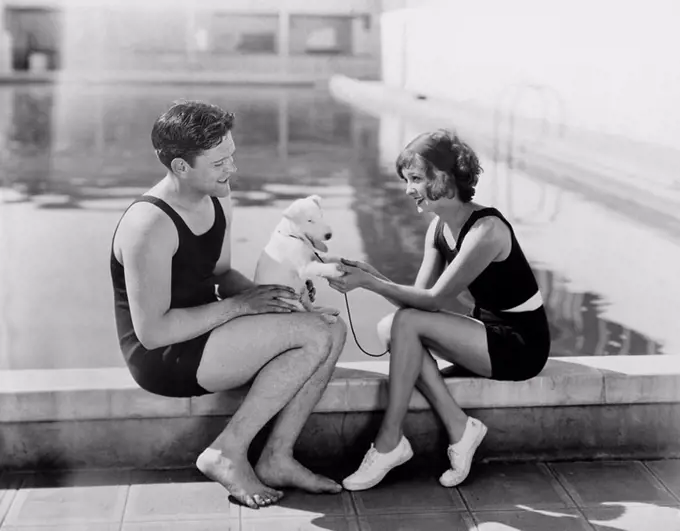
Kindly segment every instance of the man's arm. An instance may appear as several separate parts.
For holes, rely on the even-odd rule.
[[[231,268],[220,274],[216,274],[214,277],[214,281],[218,288],[218,295],[223,299],[235,296],[246,290],[259,285],[254,282],[238,271]]]
[[[172,259],[178,244],[176,229],[169,218],[160,212],[135,212],[131,210],[125,217],[118,230],[118,240],[125,272],[125,278],[130,309],[134,330],[143,346],[149,350],[189,340],[205,333],[239,316],[290,310],[288,303],[281,299],[294,298],[293,293],[280,288],[262,286],[260,290],[239,298],[230,298],[191,308],[170,308]]]
[[[226,228],[219,259],[215,267],[213,281],[218,287],[218,295],[223,299],[234,296],[258,285],[238,271],[232,268],[231,263],[231,238],[233,222],[233,212],[230,197],[219,199],[222,208],[226,219]]]
[[[192,339],[228,321],[245,313],[239,302],[234,300],[226,300],[199,307],[180,309],[170,309],[171,295],[171,276],[172,258],[178,244],[177,234],[170,219],[155,212],[144,211],[130,211],[119,228],[119,239],[129,303],[134,329],[145,348],[151,349]]]

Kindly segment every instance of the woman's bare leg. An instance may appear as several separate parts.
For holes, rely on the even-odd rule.
[[[330,356],[333,338],[331,329],[317,313],[295,312],[290,314],[271,314],[239,317],[214,330],[207,343],[197,375],[198,383],[209,391],[216,392],[235,388],[252,381],[248,394],[223,431],[197,460],[197,467],[212,479],[219,482],[237,499],[251,508],[277,501],[282,493],[263,484],[256,476],[247,459],[247,451],[253,439],[266,423],[290,401]],[[305,419],[296,419],[303,424]]]
[[[401,309],[396,313],[391,330],[390,347],[391,356],[389,376],[389,402],[375,444],[378,451],[383,453],[391,451],[398,443],[403,433],[402,427],[415,384],[425,368],[425,383],[435,384],[430,389],[434,391],[433,397],[440,406],[445,406],[447,401],[443,393],[445,387],[438,386],[431,371],[437,367],[424,367],[426,352],[423,344],[436,349],[445,358],[483,376],[491,376],[491,367],[486,340],[486,334],[483,324],[473,319],[461,315],[441,312],[435,313],[409,309]],[[459,437],[465,427],[458,424],[455,419],[461,409],[457,405],[451,410],[452,416],[438,412],[451,423],[451,437]]]
[[[451,443],[457,442],[464,432],[467,416],[452,397],[441,374],[434,358],[427,349],[424,349],[422,367],[416,381],[415,386],[429,402],[443,422]],[[393,313],[382,319],[378,325],[378,335],[385,348],[389,348],[392,324],[395,314]]]
[[[300,487],[312,492],[339,492],[343,489],[337,482],[313,473],[296,461],[293,456],[293,447],[308,417],[320,399],[332,375],[338,358],[344,348],[347,329],[344,322],[339,317],[337,322],[331,325],[332,335],[332,345],[330,354],[293,398],[278,415],[269,438],[255,468],[257,475],[263,482],[272,487],[284,487],[291,486]]]

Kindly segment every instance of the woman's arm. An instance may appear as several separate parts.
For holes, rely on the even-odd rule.
[[[431,288],[399,285],[383,279],[367,276],[358,281],[360,286],[392,299],[403,305],[429,311],[437,311],[445,307],[451,299],[458,296],[495,258],[499,256],[505,247],[509,236],[507,228],[499,219],[489,217],[483,218],[474,224],[468,233],[458,253],[452,262],[444,271]]]
[[[414,284],[414,287],[427,288],[432,286],[443,270],[444,261],[434,243],[434,236],[438,218],[436,218],[430,223],[425,237],[423,258]],[[343,258],[344,263],[355,266],[381,280],[391,283],[391,280],[369,264],[361,262],[350,261]],[[389,302],[398,307],[402,307],[405,305],[395,299],[389,297],[385,297]]]
[[[387,282],[391,282],[388,278],[371,265],[364,262],[348,260],[343,258],[339,263],[354,267],[376,278]],[[331,287],[344,293],[340,288],[337,279],[329,278],[328,282]],[[386,296],[386,300],[395,306],[399,307],[403,306],[399,302]]]
[[[435,233],[439,217],[435,217],[430,224],[425,237],[423,257],[416,279],[414,283],[414,287],[426,289],[432,287],[443,271],[445,262],[435,245]]]

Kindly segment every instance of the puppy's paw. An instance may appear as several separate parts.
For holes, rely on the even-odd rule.
[[[321,316],[324,321],[329,324],[333,324],[336,323],[338,318],[337,315],[325,313],[322,313]]]
[[[336,316],[340,314],[340,310],[335,308],[330,307],[314,306],[312,311],[326,315],[331,315]]]
[[[329,264],[324,264],[326,267],[321,272],[320,276],[327,279],[332,278],[339,278],[345,275],[345,271],[342,271],[340,263],[333,263]]]

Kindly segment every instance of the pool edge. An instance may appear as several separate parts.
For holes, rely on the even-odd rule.
[[[563,458],[630,457],[655,458],[680,456],[680,356],[651,356],[551,358],[541,375],[524,382],[502,382],[470,377],[446,377],[447,384],[454,398],[467,412],[482,419],[491,428],[483,446],[486,458],[533,460]],[[147,466],[186,466],[218,433],[245,396],[245,389],[194,398],[163,398],[140,390],[124,368],[32,371],[0,371],[0,427],[4,447],[0,455],[0,467],[9,469]],[[387,398],[387,361],[341,363],[301,436],[295,451],[310,461],[324,462],[330,459],[352,459],[358,448],[363,450],[375,433]],[[418,453],[442,455],[445,444],[441,428],[421,394],[414,392],[404,430]]]

